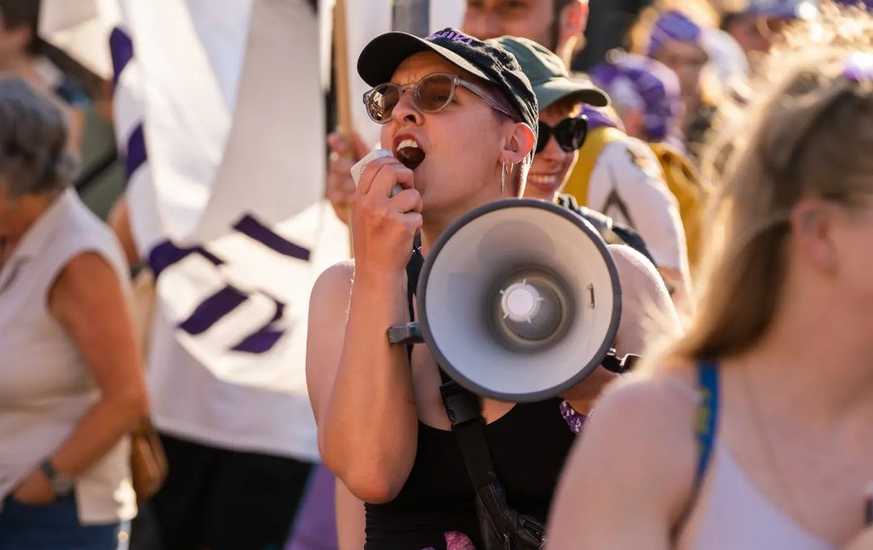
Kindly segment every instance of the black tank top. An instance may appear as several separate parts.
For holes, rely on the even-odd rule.
[[[437,550],[446,550],[446,533],[457,532],[468,536],[478,549],[482,547],[474,501],[474,493],[454,434],[450,431],[437,429],[419,422],[416,456],[411,472],[399,494],[393,501],[381,505],[366,504],[366,550],[420,550],[431,547]],[[555,398],[541,402],[515,405],[508,413],[485,427],[486,436],[498,476],[506,492],[509,505],[521,513],[546,519],[560,471],[575,437],[561,416],[559,409],[561,399]],[[414,289],[423,260],[417,249],[408,266],[409,288]]]

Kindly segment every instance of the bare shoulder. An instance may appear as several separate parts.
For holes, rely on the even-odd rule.
[[[644,371],[633,373],[607,388],[597,404],[595,412],[591,417],[590,428],[605,424],[609,425],[620,424],[623,430],[631,430],[638,431],[640,437],[647,438],[651,428],[662,427],[667,431],[657,434],[657,438],[674,436],[683,440],[688,433],[687,428],[692,425],[693,412],[697,404],[696,384],[693,367],[685,364],[669,365],[669,373],[659,369],[656,373]],[[627,442],[632,445],[639,444],[638,440]],[[586,427],[586,435],[591,434]]]
[[[616,245],[610,244],[608,247],[623,284],[626,280],[630,284],[647,287],[663,292],[665,296],[669,296],[656,267],[642,254],[629,246],[621,244]]]
[[[67,312],[73,313],[80,309],[91,315],[92,310],[105,309],[110,298],[118,298],[111,304],[124,307],[123,287],[118,275],[107,260],[98,252],[87,250],[70,259],[68,263],[61,268],[52,284],[48,297],[49,308],[56,315]]]
[[[336,263],[321,273],[314,284],[310,297],[308,339],[310,345],[320,342],[326,338],[335,339],[337,335],[344,332],[355,271],[354,260]]]
[[[588,460],[609,464],[619,484],[628,484],[627,490],[644,486],[658,487],[669,509],[681,508],[690,488],[696,453],[694,426],[698,398],[693,367],[686,365],[670,365],[669,372],[635,373],[608,387],[596,404],[587,424],[575,459],[583,463]]]
[[[692,487],[695,456],[693,424],[695,408],[693,386],[688,384],[686,370],[678,369],[675,374],[633,375],[609,386],[597,404],[567,462],[554,506],[550,535],[555,549],[587,547],[600,548],[669,548],[670,529],[686,503]]]
[[[622,295],[621,321],[616,339],[616,348],[623,353],[644,353],[651,342],[675,335],[681,332],[681,324],[675,308],[661,277],[652,263],[639,252],[625,245],[608,245],[618,273]]]
[[[316,280],[310,298],[309,316],[307,332],[306,373],[310,400],[317,418],[319,417],[320,407],[325,401],[335,378],[345,337],[345,328],[354,276],[354,261],[345,261],[334,265],[325,270]]]
[[[318,277],[313,287],[312,294],[313,298],[326,294],[331,294],[344,289],[351,289],[354,280],[355,266],[354,260],[347,260],[335,264],[324,270]]]

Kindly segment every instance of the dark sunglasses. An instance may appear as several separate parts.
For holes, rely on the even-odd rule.
[[[566,118],[553,127],[541,121],[538,122],[538,139],[535,152],[537,154],[541,153],[546,147],[553,134],[561,149],[566,152],[572,152],[582,147],[586,138],[588,129],[588,119],[584,114],[578,117],[574,118]]]
[[[496,110],[515,120],[516,116],[511,114],[486,92],[481,88],[463,79],[457,75],[446,73],[435,73],[426,76],[416,83],[403,86],[393,83],[385,83],[375,87],[364,94],[363,100],[370,118],[376,123],[384,124],[390,121],[393,110],[399,102],[402,95],[411,88],[413,92],[413,101],[416,108],[426,113],[438,113],[447,107],[454,99],[457,87],[461,86],[479,97]]]

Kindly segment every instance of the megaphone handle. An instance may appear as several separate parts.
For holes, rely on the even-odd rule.
[[[388,335],[389,343],[393,345],[408,345],[424,343],[419,323],[417,322],[412,322],[404,325],[399,325],[393,326],[388,329]]]
[[[619,358],[615,349],[613,348],[608,353],[601,364],[608,370],[615,373],[621,374],[632,370],[640,356],[633,354],[626,354],[623,358]]]

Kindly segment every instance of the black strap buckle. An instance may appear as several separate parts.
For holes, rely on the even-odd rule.
[[[393,345],[411,345],[424,343],[422,333],[418,322],[413,322],[402,325],[398,325],[389,327],[388,332],[389,343]]]
[[[459,385],[455,382],[450,380],[444,383],[439,387],[445,407],[449,418],[454,426],[458,425],[481,418],[480,404],[478,398],[473,394]]]
[[[616,350],[614,348],[609,350],[606,356],[602,362],[603,367],[612,372],[620,374],[627,372],[633,369],[636,363],[636,361],[640,359],[640,355],[628,354],[620,358],[617,354]]]

